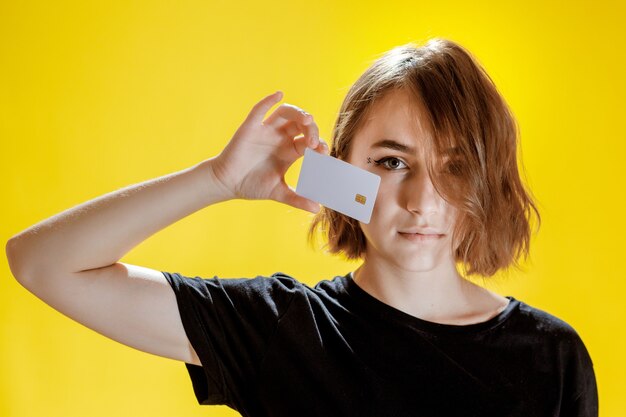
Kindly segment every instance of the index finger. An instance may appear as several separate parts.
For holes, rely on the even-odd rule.
[[[282,91],[278,91],[274,93],[265,97],[260,101],[255,104],[252,109],[249,113],[247,117],[247,121],[254,123],[261,123],[266,114],[272,106],[279,102],[282,99],[283,95]]]
[[[287,103],[282,103],[263,123],[278,129],[283,125],[291,121],[293,121],[303,128],[305,136],[309,138],[313,146],[317,146],[319,142],[319,130],[317,125],[314,120],[312,115],[298,107]]]

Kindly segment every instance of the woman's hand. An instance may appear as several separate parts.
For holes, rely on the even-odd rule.
[[[319,137],[318,128],[311,115],[296,106],[284,103],[278,107],[267,119],[263,119],[268,110],[282,99],[282,92],[279,91],[264,98],[255,105],[227,145],[218,156],[213,159],[212,169],[214,177],[225,187],[231,198],[248,199],[271,199],[294,207],[313,212],[319,211],[319,204],[296,194],[294,190],[286,184],[284,176],[289,167],[299,158],[303,156],[305,148],[309,147],[318,152],[328,154],[328,146]]]

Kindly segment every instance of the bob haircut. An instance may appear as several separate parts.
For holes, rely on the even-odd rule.
[[[365,120],[375,101],[394,89],[405,89],[421,111],[421,122],[429,133],[424,141],[425,150],[429,156],[427,167],[434,188],[444,200],[456,208],[458,213],[452,234],[452,250],[456,262],[462,265],[464,275],[491,276],[513,264],[519,269],[519,256],[528,257],[531,234],[530,222],[532,211],[537,216],[537,231],[542,220],[537,207],[520,179],[516,156],[519,127],[510,109],[487,73],[468,51],[454,41],[433,37],[420,47],[412,43],[395,47],[378,58],[350,88],[343,102],[333,129],[330,156],[347,161],[353,139]],[[331,254],[343,254],[349,261],[363,258],[367,243],[358,221],[323,206],[314,217],[308,231],[308,241],[313,245],[316,229],[321,228],[327,239],[326,247]],[[443,150],[454,149],[454,153],[446,155]]]

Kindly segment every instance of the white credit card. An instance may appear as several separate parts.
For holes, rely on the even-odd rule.
[[[380,176],[336,158],[316,152],[307,147],[305,150],[304,157],[296,189],[296,193],[329,208],[366,224],[370,221],[380,182]]]

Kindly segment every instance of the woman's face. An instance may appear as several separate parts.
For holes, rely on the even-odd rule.
[[[357,132],[352,142],[348,162],[381,176],[381,181],[370,224],[359,223],[367,241],[365,256],[366,262],[373,260],[388,262],[399,268],[415,272],[432,270],[438,267],[448,268],[454,261],[451,245],[451,233],[456,216],[456,210],[437,194],[428,175],[421,143],[425,133],[418,123],[419,114],[407,93],[402,90],[394,90],[375,102],[366,121]]]

